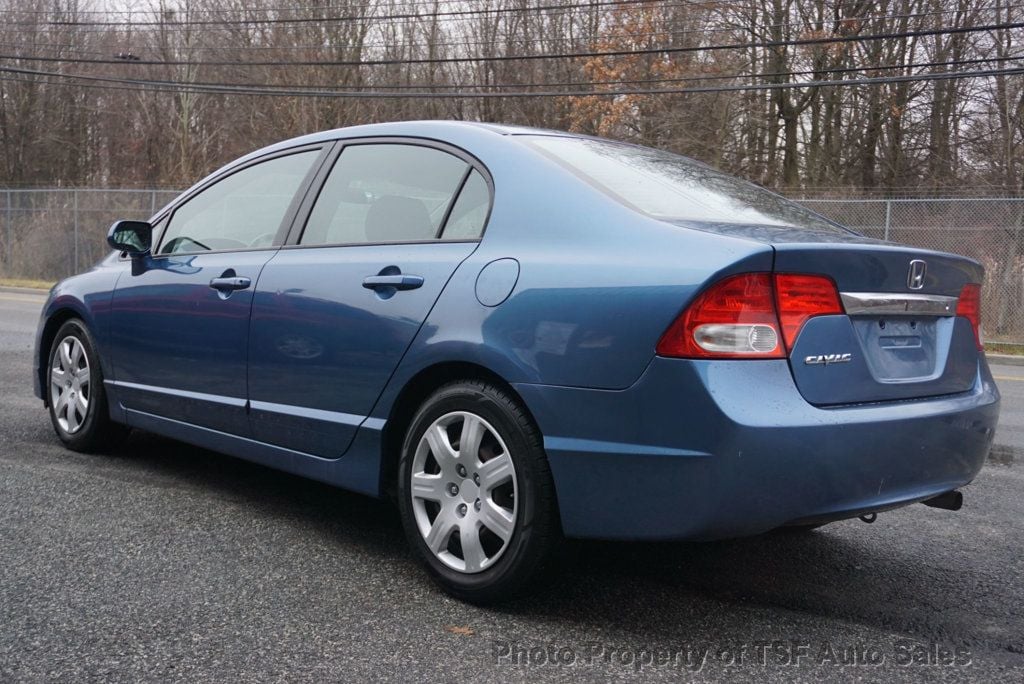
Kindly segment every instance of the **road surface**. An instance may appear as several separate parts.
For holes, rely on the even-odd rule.
[[[715,680],[726,676],[759,681],[876,680],[906,679],[1020,681],[1024,672],[1024,480],[1024,367],[995,366],[1005,400],[996,449],[955,514],[918,505],[881,515],[874,525],[848,520],[807,535],[780,535],[706,544],[572,543],[568,560],[549,590],[498,608],[475,608],[446,597],[432,585],[407,552],[397,515],[389,505],[155,436],[135,434],[112,456],[74,454],[61,448],[30,385],[30,348],[42,297],[4,290],[0,302],[0,681],[186,679],[191,681],[412,679],[437,681],[594,680]]]

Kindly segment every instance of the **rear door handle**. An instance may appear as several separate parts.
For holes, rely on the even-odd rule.
[[[417,275],[398,274],[396,275],[381,275],[369,276],[364,279],[362,283],[363,287],[368,289],[389,288],[393,288],[397,290],[408,290],[420,288],[424,283],[424,278]]]
[[[251,279],[247,277],[234,276],[226,277],[220,277],[211,279],[209,286],[214,289],[223,292],[247,289],[251,284]]]

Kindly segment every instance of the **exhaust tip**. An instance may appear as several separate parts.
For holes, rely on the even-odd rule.
[[[927,506],[946,510],[955,511],[960,510],[963,504],[963,494],[959,491],[953,491],[947,492],[921,502]]]

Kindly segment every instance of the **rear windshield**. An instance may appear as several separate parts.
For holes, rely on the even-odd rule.
[[[688,158],[650,148],[578,138],[549,136],[529,136],[529,143],[627,206],[659,219],[684,221],[785,226],[820,231],[848,233],[845,229],[781,196],[746,181],[720,172]]]

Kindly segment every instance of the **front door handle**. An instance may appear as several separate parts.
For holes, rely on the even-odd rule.
[[[224,276],[211,279],[209,286],[212,288],[221,292],[227,292],[245,289],[251,285],[251,279],[247,277],[233,276]]]
[[[397,274],[395,275],[381,275],[369,276],[364,279],[362,283],[363,287],[368,289],[393,288],[396,290],[408,290],[420,288],[424,283],[424,278],[417,275]]]

